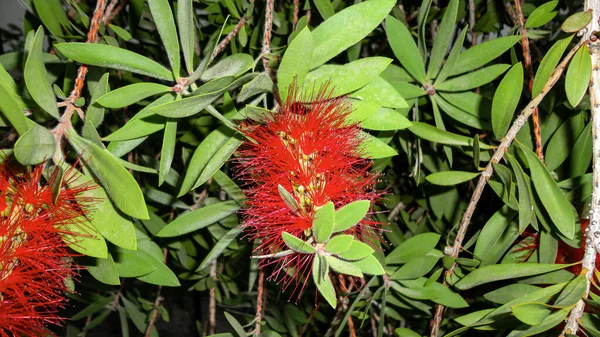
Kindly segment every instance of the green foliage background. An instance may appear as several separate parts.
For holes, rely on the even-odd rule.
[[[273,13],[266,11],[266,0],[147,0],[107,1],[111,15],[101,17],[97,43],[86,43],[96,0],[18,0],[26,9],[23,27],[1,33],[9,48],[0,55],[0,147],[25,166],[45,163],[66,169],[79,155],[86,161],[81,180],[97,181],[103,188],[85,192],[101,201],[94,206],[89,235],[71,247],[86,256],[76,260],[84,266],[63,327],[53,327],[60,336],[198,336],[237,336],[255,334],[258,283],[257,260],[250,258],[255,243],[244,240],[237,213],[245,198],[231,173],[230,158],[243,140],[234,127],[244,118],[258,119],[286,98],[287,88],[296,80],[307,89],[329,82],[336,96],[346,95],[355,109],[350,117],[361,124],[367,137],[366,151],[382,174],[379,187],[389,192],[375,208],[375,219],[387,224],[374,254],[387,273],[371,277],[337,298],[337,310],[329,307],[312,283],[296,303],[276,283],[265,281],[261,336],[342,336],[354,331],[358,336],[426,336],[437,304],[447,307],[439,335],[526,336],[538,334],[559,335],[558,326],[585,292],[585,279],[556,264],[560,240],[573,247],[581,247],[580,214],[586,214],[591,191],[592,138],[587,87],[591,66],[586,45],[573,57],[564,76],[539,106],[545,162],[535,156],[530,123],[525,123],[503,161],[493,164],[493,172],[476,210],[458,259],[444,253],[452,244],[478,178],[517,115],[530,99],[541,93],[561,59],[579,40],[573,35],[592,18],[582,14],[561,27],[567,17],[582,10],[583,3],[527,1],[522,4],[535,72],[532,93],[528,87],[518,26],[513,21],[514,2],[474,1],[476,24],[470,27],[467,1],[300,0],[296,23],[293,1],[275,1]],[[581,322],[587,335],[600,336],[600,324],[596,315],[585,313]],[[89,66],[80,97],[71,97],[80,63]],[[273,29],[266,55],[263,34],[267,17],[272,16]],[[216,305],[217,325],[210,320],[213,301]],[[456,264],[453,274],[444,280],[445,272]],[[600,303],[593,293],[588,305]]]

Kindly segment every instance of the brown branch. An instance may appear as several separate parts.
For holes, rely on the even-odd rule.
[[[245,24],[247,20],[246,17],[242,17],[231,32],[220,42],[213,52],[213,53],[210,58],[209,63],[211,63],[218,54],[222,52],[232,39],[238,34],[241,29]]]
[[[159,286],[158,288],[156,297],[154,302],[152,315],[145,333],[145,337],[150,337],[151,333],[156,322],[157,321],[160,303],[163,299],[161,295],[162,286]],[[167,261],[168,251],[165,247],[163,250],[163,261],[166,265]]]
[[[263,39],[261,54],[263,61],[263,65],[269,77],[273,78],[273,71],[269,64],[269,59],[267,56],[270,54],[271,50],[270,46],[272,34],[272,25],[274,6],[274,0],[266,0],[265,21]]]
[[[527,29],[525,26],[525,19],[523,14],[520,0],[515,0],[515,15],[517,20],[516,24],[519,26],[522,37],[521,39],[523,54],[525,68],[529,78],[528,83],[529,92],[532,93],[534,77],[533,70],[530,47]],[[543,161],[544,159],[540,121],[539,112],[536,106],[532,113],[533,130],[535,145],[535,150],[538,157]]]
[[[470,0],[468,1],[469,5],[469,32],[471,36],[472,47],[473,46],[477,44],[477,39],[475,31],[474,33],[475,19],[475,5],[474,0]]]
[[[320,304],[317,304],[309,316],[306,323],[303,326],[299,334],[299,337],[302,337],[306,331],[310,322],[318,310],[320,306]]]
[[[107,8],[106,12],[102,20],[105,26],[109,25],[116,15],[118,15],[120,12],[125,6],[127,2],[127,0],[121,0],[121,1],[117,7],[115,9],[115,6],[118,1],[119,0],[112,0],[108,7]]]
[[[65,131],[72,128],[71,119],[73,112],[77,111],[83,119],[83,112],[75,105],[75,101],[80,97],[82,89],[84,85],[88,69],[86,65],[82,64],[78,70],[74,88],[65,102],[59,103],[59,106],[66,106],[65,111],[61,117],[60,122],[51,132],[54,135],[56,146],[55,154],[53,159],[57,162],[61,161],[63,157],[61,144]],[[87,43],[96,43],[98,39],[98,31],[101,19],[105,9],[106,4],[106,0],[98,0],[95,8],[87,37]]]
[[[293,0],[293,19],[292,24],[293,22],[293,30],[296,30],[296,28],[298,20],[299,12],[299,0]]]
[[[209,320],[208,325],[209,335],[213,335],[215,333],[216,319],[216,285],[210,289],[209,294]],[[217,281],[217,258],[211,264],[209,275],[213,281]]]
[[[500,162],[514,139],[521,128],[535,109],[560,78],[566,66],[575,53],[586,40],[582,38],[579,43],[568,53],[554,71],[539,94],[529,102],[516,119],[498,147],[480,177],[470,201],[460,223],[453,246],[446,247],[445,254],[454,258],[458,257],[465,236],[472,217],[488,180],[493,175],[493,164]],[[437,305],[436,312],[431,322],[431,337],[437,337],[443,316],[444,306]],[[454,263],[450,269],[446,271],[444,279],[444,285],[447,285],[447,281],[453,274],[456,263]]]
[[[258,273],[257,299],[255,322],[255,326],[254,335],[260,335],[261,329],[261,324],[263,308],[264,286],[264,272],[263,268],[259,268]]]

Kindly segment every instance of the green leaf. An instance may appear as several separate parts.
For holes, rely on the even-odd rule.
[[[225,311],[223,312],[227,320],[234,330],[238,336],[239,337],[246,337],[247,335],[244,329],[240,323],[230,314]]]
[[[109,92],[98,98],[96,102],[101,105],[108,108],[120,108],[134,104],[148,97],[163,93],[169,92],[171,88],[167,86],[149,82],[144,83],[138,83],[125,86]]]
[[[530,294],[542,288],[535,286],[527,284],[516,283],[514,284],[510,284],[501,288],[494,290],[483,295],[485,299],[491,302],[502,305],[514,300],[517,300]]]
[[[447,77],[451,75],[453,72],[454,67],[458,61],[458,59],[462,50],[464,41],[467,31],[467,27],[465,27],[457,37],[445,63],[442,68],[434,83],[434,86],[445,81]]]
[[[102,67],[114,68],[169,81],[173,81],[173,75],[169,70],[158,63],[146,57],[128,50],[108,45],[100,44],[76,43],[61,43],[53,45],[59,52],[69,58],[81,63]]]
[[[470,147],[473,146],[473,140],[472,138],[454,134],[447,131],[442,130],[434,126],[421,122],[412,122],[413,126],[412,126],[407,129],[414,134],[419,137],[430,141],[447,145],[462,146],[466,146]],[[493,147],[484,143],[480,142],[480,149],[492,149]]]
[[[177,121],[167,121],[165,124],[165,128],[162,146],[161,151],[161,155],[159,167],[159,179],[158,186],[162,185],[162,184],[166,179],[170,171],[173,160],[175,154],[175,150],[177,131]]]
[[[370,0],[372,1],[363,2],[346,8],[328,19],[312,31],[313,45],[313,52],[310,69],[313,69],[325,63],[348,48],[360,41],[379,25],[395,4],[395,0]]]
[[[332,307],[336,309],[337,301],[335,291],[332,283],[330,278],[328,274],[326,274],[321,277],[321,256],[316,255],[313,261],[312,272],[313,280],[318,289],[321,294]]]
[[[386,256],[386,264],[404,264],[416,258],[423,256],[436,247],[440,239],[440,235],[436,233],[423,233],[412,237],[402,243],[398,246],[390,253]]]
[[[142,251],[138,251],[138,255],[146,262],[150,264],[154,269],[153,271],[144,275],[137,277],[140,281],[152,284],[164,286],[175,287],[179,287],[180,283],[177,277],[163,262],[159,260],[147,253]]]
[[[282,185],[278,185],[278,190],[279,194],[282,199],[291,210],[295,212],[299,212],[300,211],[300,207],[298,203],[292,194],[287,191]]]
[[[554,0],[543,4],[536,8],[528,17],[524,28],[537,28],[542,26],[551,21],[558,13],[557,11],[553,11],[558,3],[558,0]]]
[[[573,239],[575,234],[575,223],[573,213],[573,207],[569,202],[546,167],[532,151],[523,146],[519,146],[527,159],[531,172],[531,179],[538,195],[544,207],[547,211],[557,229],[568,239]]]
[[[446,171],[442,172],[438,172],[431,174],[426,177],[426,180],[436,185],[445,186],[451,186],[459,184],[464,182],[469,181],[476,177],[480,175],[480,172],[475,172],[453,171]]]
[[[108,136],[103,138],[104,140],[113,142],[118,141],[123,141],[140,138],[164,129],[166,118],[155,114],[150,110],[151,108],[174,100],[174,96],[171,94],[165,94],[151,103],[132,117],[125,125]]]
[[[568,162],[569,167],[568,168],[571,177],[576,177],[584,175],[586,173],[591,161],[593,153],[592,146],[592,142],[591,121],[583,130],[580,134],[575,143],[572,149],[577,149],[577,151],[572,151],[570,154],[570,158]]]
[[[196,270],[198,272],[203,269],[207,267],[216,259],[220,256],[223,252],[241,233],[242,229],[238,227],[234,227],[224,234],[214,246],[211,250],[202,261]]]
[[[116,253],[114,257],[114,262],[120,277],[137,277],[145,275],[157,269],[151,264],[149,259],[147,259],[143,256],[141,251],[133,251],[120,248],[116,248]]]
[[[407,71],[418,81],[422,84],[426,84],[425,66],[421,58],[421,55],[413,38],[410,32],[403,23],[391,16],[388,16],[385,21],[386,25],[386,34],[388,38],[388,41],[396,57]]]
[[[482,66],[497,58],[518,42],[522,38],[517,35],[515,36],[509,36],[497,38],[472,47],[461,54],[460,55],[456,63],[449,74],[451,76],[469,72]]]
[[[443,18],[435,36],[434,43],[432,48],[427,71],[427,77],[432,79],[436,77],[441,68],[443,59],[446,54],[452,38],[456,23],[459,1],[457,0],[451,0],[448,5]]]
[[[565,77],[565,92],[570,105],[576,107],[580,102],[587,90],[591,76],[592,69],[591,68],[591,58],[587,44],[583,44],[579,49],[570,62]]]
[[[88,89],[91,95],[90,103],[85,114],[85,124],[91,124],[94,128],[98,128],[104,119],[105,109],[100,104],[96,104],[98,98],[107,93],[109,89],[109,73],[105,72],[95,85],[89,85]]]
[[[535,97],[540,93],[554,71],[560,60],[564,52],[573,38],[573,35],[568,36],[568,37],[558,40],[548,51],[543,58],[536,72],[532,89],[532,96]]]
[[[431,271],[435,266],[439,260],[439,257],[435,256],[422,256],[412,260],[405,264],[393,273],[390,277],[393,280],[401,280],[416,279],[425,275]]]
[[[445,99],[450,98],[452,99],[457,98],[450,95],[459,95],[465,97],[472,92],[451,93],[449,92],[439,92],[430,98],[438,104],[441,110],[445,112],[449,116],[455,120],[465,125],[478,129],[489,129],[490,127],[487,122],[479,117],[479,111],[467,111],[462,108],[466,105],[459,104],[461,108],[454,104],[460,102],[456,99],[454,103],[451,103]],[[469,99],[474,99],[477,97],[470,95]]]
[[[338,273],[358,277],[363,277],[363,273],[361,272],[360,268],[356,266],[352,263],[341,260],[333,256],[330,255],[326,257],[329,265],[332,269]]]
[[[512,331],[507,337],[518,337],[533,336],[538,335],[553,328],[565,320],[571,309],[572,308],[566,308],[555,312],[546,317],[543,322],[537,325],[533,326],[525,325],[518,328]]]
[[[449,91],[453,92],[460,91],[464,91],[480,87],[492,81],[506,71],[510,66],[506,64],[496,64],[470,72],[467,74],[455,77],[436,85],[435,89],[441,91]]]
[[[192,116],[200,112],[205,109],[224,93],[232,82],[233,78],[229,77],[215,79],[199,88],[193,95],[183,99],[159,105],[150,109],[152,112],[159,115],[171,118],[182,118]]]
[[[561,26],[562,30],[568,33],[575,33],[579,31],[584,28],[591,22],[593,17],[591,8],[589,10],[573,14],[566,19]]]
[[[175,78],[179,78],[180,74],[180,56],[179,41],[172,11],[168,0],[147,0],[152,17],[162,41],[162,44],[166,50],[171,67]]]
[[[454,285],[457,288],[461,290],[465,290],[473,288],[480,285],[492,282],[529,276],[543,274],[561,269],[566,267],[569,265],[557,264],[520,263],[522,264],[500,264],[481,267],[468,274]]]
[[[353,242],[354,238],[352,235],[347,235],[341,234],[343,235],[338,235],[331,238],[326,244],[325,249],[328,253],[333,254],[340,254],[344,253],[349,250]]]
[[[354,266],[359,268],[364,274],[375,275],[383,275],[385,272],[382,266],[378,260],[372,255],[370,255],[365,258],[360,260],[351,262]]]
[[[112,203],[109,199],[106,192],[102,187],[97,185],[92,178],[81,173],[73,167],[63,164],[64,171],[73,176],[74,184],[79,185],[96,187],[81,193],[81,196],[96,201],[87,205],[89,212],[87,219],[102,236],[112,243],[123,248],[133,250],[137,249],[137,243],[135,230],[134,226],[129,217],[123,215],[117,211]]]
[[[320,15],[326,20],[333,16],[335,14],[333,6],[330,0],[314,0],[314,3]]]
[[[359,223],[366,216],[371,204],[370,200],[360,200],[348,204],[339,209],[335,213],[335,224],[332,232],[340,232],[349,229]]]
[[[475,257],[481,260],[481,265],[483,266],[497,263],[517,237],[519,233],[516,226],[511,226],[511,221],[515,216],[515,212],[504,206],[491,216],[482,229],[476,243],[474,251]]]
[[[293,235],[286,232],[282,232],[282,238],[285,243],[287,247],[295,251],[295,252],[307,254],[312,254],[316,253],[316,249],[309,243],[302,240]]]
[[[33,4],[35,8],[36,12],[40,18],[44,26],[47,27],[50,32],[54,37],[59,38],[65,35],[63,31],[63,25],[68,27],[69,21],[65,11],[62,7],[61,1],[57,0],[33,0]]]
[[[231,76],[236,77],[241,75],[254,67],[254,61],[251,55],[245,54],[240,53],[228,56],[221,60],[215,65],[205,71],[201,76],[201,80],[205,82],[212,80]]]
[[[393,60],[385,57],[370,57],[361,59],[348,63],[343,66],[338,68],[331,76],[331,80],[332,96],[340,96],[357,90],[367,85],[377,78],[387,67]]]
[[[73,130],[69,130],[66,134],[70,143],[98,179],[115,205],[126,214],[139,219],[148,219],[148,214],[145,201],[142,193],[137,182],[125,168],[107,151],[102,149],[92,142],[81,137]]]
[[[361,156],[364,158],[369,158],[374,159],[385,158],[394,156],[398,154],[396,150],[391,147],[378,138],[365,132],[360,131],[360,137],[363,138],[363,142],[361,145]]]
[[[35,165],[41,163],[46,160],[50,160],[53,156],[56,149],[55,137],[45,128],[36,124],[20,137],[15,144],[14,149],[14,155],[19,162],[24,165]]]
[[[318,209],[315,214],[312,225],[313,235],[317,243],[321,243],[326,242],[331,236],[333,232],[334,224],[334,218],[335,210],[333,202],[327,202]]]
[[[369,101],[380,104],[381,106],[393,108],[408,108],[409,106],[397,90],[389,83],[379,76],[376,76],[373,80],[363,87],[349,95],[349,97],[356,98],[365,101]]]
[[[194,189],[200,186],[206,182],[218,171],[237,149],[243,142],[238,135],[232,137],[225,143],[218,150],[210,159],[204,168],[198,179],[195,183],[192,189]]]
[[[124,29],[116,25],[110,24],[109,23],[109,27],[114,31],[117,36],[126,41],[130,41],[133,37],[132,37],[131,33]]]
[[[342,258],[349,261],[356,261],[364,259],[367,257],[372,255],[374,251],[369,245],[359,241],[354,240],[348,250],[337,255]]]
[[[56,98],[48,79],[48,75],[44,64],[42,60],[42,50],[44,39],[44,29],[40,26],[36,32],[24,67],[24,78],[27,89],[34,101],[45,111],[57,119],[59,118],[59,112],[57,106]]]
[[[552,308],[545,304],[541,303],[524,303],[513,307],[512,310],[514,316],[522,322],[529,325],[534,326],[539,324],[543,322],[546,317],[551,314]]]
[[[194,70],[194,48],[195,34],[194,17],[193,0],[181,0],[177,2],[177,22],[182,51],[186,66],[186,70],[188,74],[192,74]]]
[[[228,195],[240,205],[244,203],[245,197],[244,193],[238,185],[234,182],[233,182],[231,178],[221,171],[217,171],[213,176],[215,182],[220,185],[221,189],[225,191]]]
[[[294,84],[301,89],[305,78],[310,68],[312,53],[312,35],[309,29],[305,26],[289,45],[284,54],[277,73],[279,95],[284,103],[286,101],[290,87]]]
[[[567,158],[571,152],[585,151],[582,149],[575,148],[575,151],[572,150],[576,141],[576,137],[582,132],[585,126],[585,122],[586,114],[581,112],[571,116],[565,120],[553,134],[547,144],[545,153],[546,155],[546,166],[549,171],[553,171],[559,167]]]
[[[399,112],[395,110],[387,108],[380,108],[374,113],[369,116],[369,117],[362,121],[361,125],[364,129],[386,131],[391,130],[398,130],[405,129],[413,125],[411,122]],[[352,118],[352,115],[349,117]]]
[[[0,110],[9,122],[15,129],[19,135],[22,135],[29,130],[28,121],[23,111],[23,105],[21,97],[18,96],[17,91],[17,85],[2,65],[0,63],[0,97],[3,97],[0,101]]]
[[[553,307],[570,307],[576,304],[580,300],[584,298],[587,288],[587,280],[585,274],[581,274],[569,282],[554,303]]]
[[[192,190],[197,181],[211,159],[228,141],[233,133],[228,129],[223,126],[211,132],[200,144],[196,149],[189,162],[185,176],[179,192],[178,196],[182,196]]]
[[[65,233],[73,233],[73,235],[65,234],[61,235],[63,240],[73,250],[84,255],[99,258],[107,258],[108,253],[108,249],[105,241],[92,224],[86,223],[84,219],[81,219],[81,224],[76,222],[65,225],[63,229]]]
[[[107,258],[103,259],[99,258],[93,259],[94,264],[85,264],[86,268],[91,275],[97,280],[105,284],[112,285],[119,285],[120,283],[119,275],[115,264],[111,254],[108,254]]]
[[[513,117],[521,96],[524,81],[522,64],[519,62],[511,67],[502,80],[496,90],[492,103],[491,122],[496,139],[501,139],[506,133]]]
[[[421,335],[413,331],[408,328],[396,328],[394,331],[397,336],[400,337],[421,337]]]
[[[184,214],[170,223],[155,235],[161,237],[174,237],[187,234],[193,232],[217,222],[237,212],[241,206],[234,201],[225,201],[203,207],[193,211]]]

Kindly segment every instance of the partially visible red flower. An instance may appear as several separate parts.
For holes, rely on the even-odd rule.
[[[53,192],[52,187],[58,178],[57,170],[47,182],[42,179],[43,166],[39,165],[32,169],[19,167],[5,162],[0,164],[0,337],[22,336],[27,337],[47,336],[51,333],[47,330],[46,325],[59,323],[63,320],[57,314],[64,306],[66,301],[65,294],[69,291],[66,281],[75,275],[71,259],[73,255],[61,235],[75,235],[65,226],[82,224],[85,220],[85,206],[86,200],[78,195],[92,186],[66,187],[72,185],[73,175],[65,171],[65,181],[58,191]]]
[[[304,240],[309,240],[315,210],[329,201],[334,202],[336,209],[358,200],[375,201],[381,194],[374,189],[378,174],[371,172],[372,161],[362,157],[362,138],[359,125],[348,121],[347,117],[353,109],[348,99],[340,98],[329,98],[325,89],[321,89],[315,100],[305,103],[293,88],[287,102],[278,112],[266,116],[264,123],[248,121],[241,125],[242,132],[249,138],[238,151],[237,177],[243,182],[247,201],[243,212],[244,220],[243,225],[249,238],[261,243],[255,251],[256,255],[273,255],[288,249],[281,237],[284,231]],[[301,293],[311,272],[313,254],[293,254],[262,259],[259,266],[275,265],[275,270],[270,278],[282,282],[284,289],[297,280],[294,291]],[[364,226],[378,225],[373,221],[365,219],[345,233],[364,239]],[[295,210],[285,203],[278,190],[279,184],[293,196],[300,209]]]

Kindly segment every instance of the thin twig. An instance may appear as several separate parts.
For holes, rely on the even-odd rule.
[[[72,127],[71,123],[71,119],[73,112],[77,111],[83,119],[83,112],[74,103],[79,99],[82,90],[85,83],[85,79],[88,71],[87,65],[83,64],[79,67],[74,87],[66,101],[60,104],[62,106],[66,106],[65,111],[61,117],[60,121],[51,132],[54,136],[56,145],[56,150],[54,156],[54,161],[59,162],[63,159],[62,148],[62,139],[65,132]],[[106,5],[106,0],[98,0],[95,8],[87,37],[87,43],[96,43],[98,40],[98,32],[100,24]]]
[[[215,333],[216,319],[216,286],[210,289],[209,294],[209,320],[208,325],[209,329],[209,335],[213,335]],[[211,264],[209,275],[213,281],[217,281],[217,258]]]
[[[500,162],[506,152],[519,131],[525,123],[534,110],[553,87],[561,76],[566,66],[575,53],[586,40],[582,38],[579,43],[570,51],[556,68],[548,80],[539,94],[529,102],[516,119],[511,127],[508,131],[481,175],[475,189],[468,206],[462,218],[453,246],[446,247],[445,254],[454,258],[458,257],[465,236],[472,217],[488,180],[493,175],[493,164]],[[437,305],[435,315],[431,322],[431,337],[437,337],[443,316],[444,306]],[[444,285],[447,285],[447,279],[451,277],[454,271],[456,264],[454,263],[450,269],[446,271],[444,279]]]
[[[160,303],[163,299],[161,295],[162,286],[159,286],[158,288],[156,297],[154,302],[152,315],[145,333],[145,337],[150,337],[151,333],[156,322],[158,317]],[[163,250],[163,262],[166,264],[167,261],[168,251],[165,247]]]
[[[320,304],[317,304],[309,316],[306,322],[303,326],[299,334],[299,337],[301,337],[303,336],[307,329],[309,324],[314,316],[317,312],[320,306]]]
[[[293,30],[296,30],[296,28],[298,20],[299,12],[299,0],[293,0],[293,19],[292,24],[293,22]]]
[[[262,314],[263,308],[264,284],[264,272],[263,268],[259,268],[258,273],[257,300],[255,322],[256,320],[255,326],[254,335],[260,335],[261,329]]]
[[[120,0],[111,0],[111,2],[106,6],[106,10],[102,19],[102,22],[106,24],[108,20],[108,16],[109,17],[119,1]]]
[[[263,39],[261,54],[263,61],[263,65],[268,75],[272,77],[273,70],[269,65],[269,60],[268,56],[271,51],[270,45],[271,41],[272,29],[273,14],[274,8],[274,0],[266,0],[265,21]]]
[[[477,44],[477,39],[475,31],[474,33],[475,21],[475,5],[474,0],[469,0],[469,32],[471,36],[471,42],[473,46]]]
[[[600,132],[600,42],[596,39],[592,39],[593,32],[600,30],[600,24],[597,19],[600,14],[600,2],[596,0],[585,0],[585,10],[591,9],[593,14],[593,19],[584,32],[584,39],[590,39],[588,45],[590,52],[592,64],[592,70],[591,79],[589,85],[589,92],[591,111],[592,134],[593,172],[593,186],[589,225],[586,229],[585,234],[586,235],[584,255],[582,261],[582,273],[586,273],[586,291],[583,297],[570,312],[567,322],[563,330],[562,336],[566,334],[577,335],[579,327],[579,322],[585,310],[585,300],[588,296],[590,288],[590,282],[593,278],[596,262],[596,257],[600,244],[600,160],[600,138],[598,137]]]
[[[527,29],[525,26],[525,19],[522,10],[520,0],[515,0],[515,15],[518,22],[516,22],[520,29],[523,54],[524,61],[524,65],[528,75],[528,87],[531,94],[532,92],[534,79],[532,61]],[[537,107],[533,110],[532,115],[533,129],[535,145],[535,150],[538,157],[543,161],[544,159],[539,113]]]
[[[245,24],[247,20],[246,17],[242,17],[231,32],[220,42],[213,52],[213,53],[210,58],[209,63],[213,63],[212,62],[217,55],[221,53],[233,38],[238,34],[241,29]]]
[[[113,9],[114,8],[107,9],[107,10],[103,18],[103,22],[106,27],[113,20],[115,16],[119,14],[121,10],[126,6],[127,0],[121,0],[121,1],[117,7]],[[111,5],[115,6],[112,4],[118,2],[118,0],[113,0],[109,6]]]

